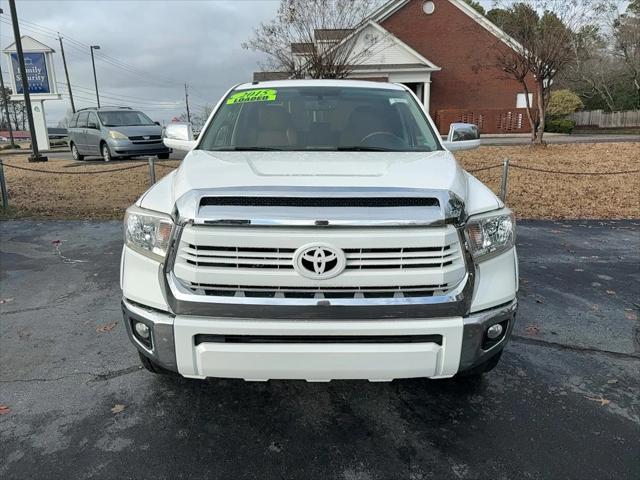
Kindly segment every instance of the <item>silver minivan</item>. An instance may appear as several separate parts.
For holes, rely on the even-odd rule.
[[[164,145],[162,137],[162,127],[142,112],[126,107],[92,107],[79,110],[73,115],[68,128],[69,147],[75,160],[83,160],[85,156],[102,156],[105,161],[109,161],[113,158],[124,158],[143,155],[156,155],[161,159],[169,159],[170,149]]]

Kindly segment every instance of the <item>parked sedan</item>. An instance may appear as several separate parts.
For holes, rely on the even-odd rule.
[[[69,136],[69,147],[75,160],[82,160],[86,155],[101,155],[105,161],[109,161],[113,158],[146,155],[156,155],[161,159],[168,159],[171,150],[162,143],[162,128],[143,113],[126,107],[109,107],[97,108],[93,107],[78,111],[72,118],[68,128]]]

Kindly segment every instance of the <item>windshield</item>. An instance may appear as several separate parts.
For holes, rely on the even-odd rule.
[[[120,110],[116,111],[109,111],[97,112],[103,125],[109,127],[131,126],[154,125],[154,122],[147,116],[143,113],[138,111],[124,110]]]
[[[343,87],[289,87],[285,88],[232,91],[217,111],[213,120],[204,133],[199,148],[205,150],[349,151],[432,151],[441,149],[440,144],[424,114],[410,94],[402,90]]]

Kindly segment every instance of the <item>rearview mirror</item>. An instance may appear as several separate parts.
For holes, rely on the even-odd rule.
[[[192,127],[190,123],[172,123],[165,126],[164,139],[164,144],[168,147],[183,151],[189,151],[193,149],[197,143],[194,137]]]
[[[475,124],[461,123],[451,123],[449,133],[447,139],[444,143],[445,147],[450,151],[457,151],[474,149],[480,147],[480,133],[478,128]]]

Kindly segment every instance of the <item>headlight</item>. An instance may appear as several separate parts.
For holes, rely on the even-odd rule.
[[[508,210],[504,210],[502,214],[496,215],[489,215],[477,217],[471,217],[467,223],[465,230],[467,240],[471,254],[476,261],[484,260],[507,250],[514,246],[515,240],[515,218],[512,212]]]
[[[129,247],[148,257],[161,261],[165,258],[173,226],[173,222],[170,217],[162,214],[146,210],[133,206],[126,211],[124,222],[125,232],[125,244]]]
[[[120,140],[124,140],[128,139],[128,137],[120,132],[114,130],[110,130],[109,132],[109,136],[114,139]]]

